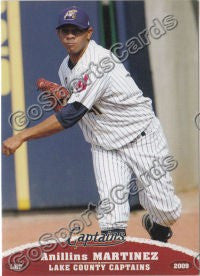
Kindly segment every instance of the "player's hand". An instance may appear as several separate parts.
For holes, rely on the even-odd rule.
[[[3,142],[2,149],[3,155],[4,153],[7,157],[8,156],[14,153],[17,149],[18,148],[20,147],[23,142],[23,141],[22,137],[18,134],[17,135],[10,137]]]

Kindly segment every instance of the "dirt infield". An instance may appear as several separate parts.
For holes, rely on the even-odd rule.
[[[12,213],[3,214],[2,222],[3,226],[2,232],[3,236],[3,251],[28,243],[37,241],[42,234],[47,233],[55,233],[61,228],[66,227],[69,223],[71,221],[76,218],[80,218],[80,214],[85,210],[61,210],[44,212],[44,211],[39,212],[21,213],[16,214]],[[199,194],[197,189],[188,192],[180,193],[179,196],[182,200],[183,208],[182,215],[178,222],[173,227],[174,234],[170,242],[171,243],[185,247],[193,250],[199,252]],[[141,225],[141,218],[145,211],[135,211],[130,214],[129,224],[127,231],[127,235],[132,237],[149,238],[147,234]],[[97,222],[94,217],[92,220],[92,225],[84,229],[83,233],[89,233],[93,234],[100,230]]]

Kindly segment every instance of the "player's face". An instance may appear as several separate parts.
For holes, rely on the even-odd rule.
[[[72,25],[68,25],[64,26],[58,30],[58,35],[61,42],[66,49],[69,55],[78,55],[84,50],[88,43],[88,42],[90,39],[93,31],[91,27],[88,29],[81,29],[76,26]]]

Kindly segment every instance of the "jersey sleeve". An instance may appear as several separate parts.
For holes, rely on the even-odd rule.
[[[72,95],[67,103],[78,102],[80,103],[90,110],[97,100],[102,96],[105,91],[108,84],[108,75],[106,74],[103,76],[98,78],[93,75],[91,79],[87,73],[80,78],[74,79],[70,82],[70,89],[72,93]]]
[[[71,127],[83,117],[88,110],[87,108],[80,103],[79,102],[75,102],[73,103],[69,103],[58,112],[55,115],[57,119],[63,127],[63,128],[67,128]]]

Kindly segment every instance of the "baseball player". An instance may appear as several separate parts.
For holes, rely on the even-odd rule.
[[[8,156],[16,151],[23,142],[51,135],[71,127],[78,122],[83,132],[86,141],[90,143],[97,186],[102,204],[104,204],[106,199],[117,202],[113,209],[99,218],[99,222],[102,233],[116,232],[125,234],[130,210],[128,199],[123,201],[123,195],[129,185],[132,174],[136,174],[140,203],[148,212],[143,218],[142,223],[152,239],[166,242],[173,235],[170,226],[174,224],[181,214],[181,204],[179,198],[175,195],[171,177],[168,171],[160,177],[155,177],[151,174],[145,175],[153,168],[155,160],[161,160],[169,155],[166,139],[160,124],[152,109],[152,103],[150,99],[144,96],[122,63],[108,50],[99,45],[91,39],[93,31],[88,15],[81,9],[73,6],[62,11],[58,19],[57,33],[60,41],[67,51],[68,55],[63,61],[59,70],[59,75],[62,86],[68,89],[71,95],[66,106],[42,122],[35,126],[24,130],[18,134],[9,138],[3,142],[3,153]],[[121,187],[114,195],[113,191],[116,187]]]

